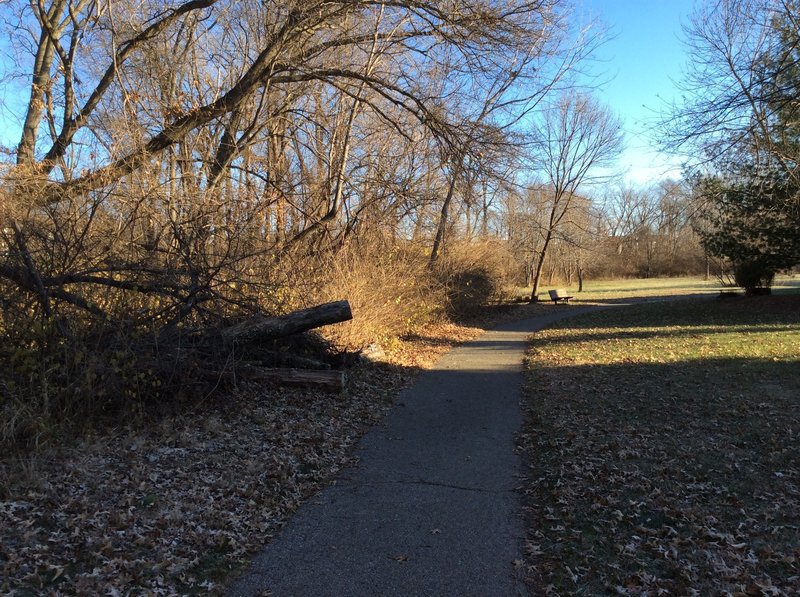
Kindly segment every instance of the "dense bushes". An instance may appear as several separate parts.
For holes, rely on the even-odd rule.
[[[745,261],[740,261],[733,264],[734,280],[737,286],[745,289],[746,294],[756,294],[763,293],[772,286],[775,274],[775,271],[766,264],[756,259]]]
[[[476,241],[468,243],[456,243],[432,266],[426,252],[408,241],[374,238],[369,241],[362,240],[326,260],[320,269],[318,290],[310,292],[317,302],[347,298],[350,302],[354,315],[353,321],[337,325],[325,330],[325,334],[343,347],[356,348],[413,332],[423,325],[446,318],[458,320],[476,315],[482,308],[503,297],[513,270],[513,260],[500,241]]]
[[[353,320],[325,328],[324,334],[342,348],[357,349],[373,343],[384,343],[395,337],[414,331],[420,326],[443,317],[445,296],[444,287],[432,276],[427,264],[427,257],[408,243],[373,236],[370,240],[362,239],[325,258],[315,268],[316,288],[310,290],[306,302],[322,302],[347,299],[353,312]]]
[[[502,298],[512,278],[513,268],[513,261],[504,244],[499,241],[486,240],[456,245],[437,265],[434,274],[446,290],[446,311],[449,317],[458,320],[474,316],[484,307],[492,302]]]
[[[181,303],[122,288],[74,286],[86,299],[103,305],[104,318],[48,296],[49,317],[42,312],[43,299],[33,290],[25,294],[18,288],[7,288],[0,320],[4,348],[0,350],[0,444],[34,445],[50,443],[63,430],[81,431],[108,422],[143,420],[154,414],[177,411],[219,393],[231,382],[232,359],[240,358],[214,343],[215,332],[231,317],[245,314],[255,307],[267,313],[279,313],[334,300],[348,299],[354,313],[353,321],[326,327],[320,331],[338,350],[357,350],[375,342],[385,346],[427,324],[445,319],[469,317],[502,295],[511,259],[498,242],[455,243],[434,266],[422,247],[404,240],[376,235],[353,236],[342,248],[318,253],[286,254],[281,262],[250,256],[246,262],[218,268],[206,288],[206,302],[180,321],[164,320],[158,313],[176,313]],[[12,250],[6,251],[6,263],[12,263],[19,255]],[[159,305],[169,305],[169,311],[159,310]]]

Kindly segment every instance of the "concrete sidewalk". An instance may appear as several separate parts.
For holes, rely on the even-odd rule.
[[[523,595],[527,593],[513,562],[522,558],[523,527],[516,488],[521,465],[514,451],[514,441],[521,424],[520,397],[522,361],[528,335],[557,320],[588,310],[554,309],[550,314],[504,325],[447,354],[401,395],[385,421],[363,437],[356,452],[360,464],[343,472],[338,482],[304,504],[277,537],[255,558],[247,572],[229,588],[229,595],[319,596],[412,595]]]

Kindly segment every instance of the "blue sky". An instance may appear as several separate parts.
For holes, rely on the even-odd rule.
[[[694,0],[575,0],[579,14],[599,17],[616,36],[600,49],[598,56],[603,62],[597,66],[610,78],[596,93],[624,122],[628,147],[620,162],[620,166],[628,171],[625,179],[632,184],[644,184],[665,176],[679,176],[681,159],[674,157],[670,158],[657,152],[648,132],[652,121],[664,104],[677,96],[674,81],[679,80],[686,61],[681,24],[687,22],[695,4]]]

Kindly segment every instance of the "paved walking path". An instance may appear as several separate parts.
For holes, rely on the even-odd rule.
[[[561,318],[584,310],[553,308],[552,314],[504,325],[447,354],[401,395],[383,423],[366,434],[357,448],[358,465],[343,472],[338,482],[304,504],[274,540],[256,557],[248,571],[229,589],[229,595],[319,596],[414,595],[502,596],[527,594],[513,562],[522,558],[523,529],[516,489],[522,465],[514,451],[514,441],[521,424],[520,391],[523,354],[529,334]]]

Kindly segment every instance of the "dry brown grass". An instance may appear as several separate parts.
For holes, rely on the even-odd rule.
[[[324,329],[326,336],[340,346],[350,349],[358,349],[373,343],[384,345],[429,323],[444,319],[444,289],[431,277],[425,256],[404,245],[377,243],[364,253],[365,249],[362,245],[355,250],[344,250],[323,264],[319,287],[312,294],[316,302],[347,299],[353,311],[353,320]]]

